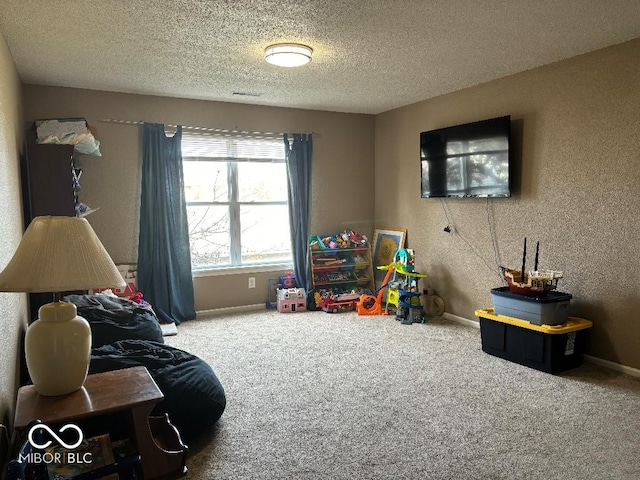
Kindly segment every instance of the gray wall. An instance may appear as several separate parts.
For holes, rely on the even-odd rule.
[[[636,339],[640,338],[640,262],[638,252],[640,245],[640,107],[640,40],[636,40],[381,114],[376,117],[375,142],[375,224],[408,228],[408,245],[416,250],[418,270],[429,275],[428,282],[444,298],[447,312],[474,320],[474,310],[492,306],[490,289],[501,285],[495,264],[519,269],[524,236],[530,244],[541,243],[540,267],[565,271],[558,290],[572,294],[571,314],[594,321],[588,341],[588,354],[640,369],[640,350]],[[420,199],[419,132],[502,115],[512,115],[516,165],[516,193],[511,199]],[[448,222],[445,209],[457,232],[450,235],[442,231]],[[492,228],[497,242],[497,253],[492,246]]]

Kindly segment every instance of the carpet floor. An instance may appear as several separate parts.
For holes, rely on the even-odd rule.
[[[190,446],[188,479],[538,479],[613,480],[640,479],[640,379],[588,364],[555,376],[488,355],[481,350],[480,330],[443,319],[430,319],[424,324],[403,325],[392,317],[361,317],[352,312],[335,314],[320,312],[282,314],[269,310],[221,315],[217,314],[181,324],[176,336],[165,338],[168,344],[200,356],[212,366],[227,392],[227,409],[211,433]]]

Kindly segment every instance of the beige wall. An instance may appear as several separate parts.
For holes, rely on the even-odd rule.
[[[593,320],[587,353],[640,369],[640,352],[635,346],[640,329],[637,319],[640,306],[638,255],[638,203],[639,117],[640,39],[627,43],[381,114],[375,117],[121,94],[38,86],[25,86],[25,119],[84,115],[102,144],[103,157],[80,159],[84,170],[82,200],[101,209],[88,218],[117,262],[135,261],[140,173],[140,145],[138,128],[99,123],[103,117],[254,130],[320,132],[314,146],[313,232],[326,232],[352,227],[370,235],[374,223],[380,226],[408,228],[408,245],[418,251],[418,269],[430,275],[427,281],[445,300],[448,313],[474,319],[474,310],[491,305],[490,289],[501,284],[496,265],[519,266],[523,236],[541,243],[540,267],[565,271],[560,290],[573,294],[571,314]],[[516,192],[511,199],[420,199],[418,138],[420,131],[507,114],[512,115],[516,156]],[[260,303],[266,299],[266,280],[276,274],[254,274],[259,287],[254,291],[247,290],[247,274],[196,279],[197,309],[204,309]],[[443,233],[446,223],[453,223],[456,234]],[[492,231],[498,248],[492,248]],[[375,151],[375,169],[371,167]]]
[[[313,151],[313,196],[312,233],[330,233],[350,227],[369,235],[373,229],[373,193],[374,117],[370,116],[200,101],[63,88],[25,85],[25,120],[62,117],[86,117],[92,131],[101,144],[102,157],[80,156],[78,161],[83,170],[80,200],[92,207],[101,207],[98,211],[87,217],[116,263],[136,263],[138,234],[141,158],[140,127],[102,123],[102,119],[117,119],[257,131],[315,132]],[[196,310],[202,310],[233,306],[263,303],[267,300],[267,280],[277,275],[273,272],[195,278]],[[248,276],[256,276],[256,289],[248,289]]]
[[[20,82],[13,62],[2,34],[0,32],[0,206],[0,271],[4,268],[11,258],[22,236],[23,228],[19,165],[19,156],[22,143],[21,94]],[[13,410],[18,378],[19,339],[27,319],[27,303],[25,294],[9,293],[0,293],[0,423],[12,424]]]
[[[375,208],[377,225],[408,228],[408,245],[417,251],[417,268],[430,275],[427,282],[444,298],[447,312],[473,320],[475,309],[492,306],[490,289],[501,285],[495,263],[517,269],[521,263],[523,237],[541,244],[540,267],[565,271],[558,289],[572,294],[571,314],[592,320],[595,324],[588,337],[588,354],[640,369],[640,292],[640,239],[640,39],[619,45],[381,114],[376,117]],[[517,176],[515,195],[509,199],[420,199],[419,132],[426,130],[509,114],[512,118]],[[449,234],[442,231],[448,222],[445,209],[457,233]],[[492,244],[492,228],[497,241],[497,263]]]

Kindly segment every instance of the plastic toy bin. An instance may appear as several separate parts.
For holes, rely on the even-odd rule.
[[[572,295],[570,294],[554,291],[550,291],[541,297],[530,297],[510,292],[508,287],[499,287],[491,290],[495,312],[496,314],[508,316],[529,321],[537,325],[559,325],[564,323],[568,320],[569,306]]]
[[[495,314],[493,307],[488,309],[476,310],[475,314],[480,318],[482,350],[487,353],[522,365],[549,373],[558,373],[581,365],[586,338],[586,330],[593,326],[591,321],[570,316],[563,325],[556,326],[542,325],[535,325],[526,320]]]

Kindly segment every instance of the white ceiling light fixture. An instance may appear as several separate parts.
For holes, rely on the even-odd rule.
[[[281,43],[268,46],[265,50],[265,59],[268,63],[284,67],[296,67],[305,65],[311,61],[313,49],[305,45],[293,43]]]

